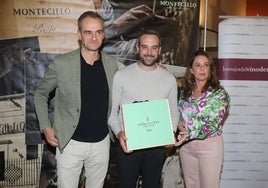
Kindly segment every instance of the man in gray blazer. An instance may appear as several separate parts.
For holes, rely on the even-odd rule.
[[[49,66],[45,76],[36,90],[34,98],[36,111],[41,130],[44,134],[47,142],[51,145],[57,147],[56,158],[57,162],[58,188],[74,188],[78,186],[80,172],[83,166],[85,167],[86,187],[102,188],[108,167],[110,142],[109,135],[109,130],[107,124],[107,118],[110,112],[110,98],[113,76],[117,69],[117,64],[115,60],[100,50],[104,37],[104,23],[102,18],[95,12],[87,11],[80,16],[78,20],[78,36],[82,47],[66,54],[58,55],[55,59]],[[49,119],[48,106],[49,95],[55,89],[55,97],[54,120],[52,124]]]

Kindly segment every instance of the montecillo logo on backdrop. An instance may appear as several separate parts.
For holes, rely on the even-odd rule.
[[[58,16],[69,15],[71,13],[71,9],[69,8],[19,8],[17,9],[13,9],[13,15],[24,16]]]
[[[173,7],[181,9],[190,8],[196,8],[198,7],[197,3],[192,2],[178,1],[161,1],[159,2],[160,6]]]

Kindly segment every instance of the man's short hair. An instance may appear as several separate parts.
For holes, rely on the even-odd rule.
[[[159,39],[159,44],[161,47],[161,37],[159,33],[157,31],[153,30],[145,30],[139,35],[137,43],[138,47],[140,44],[140,40],[141,36],[146,35],[154,35],[158,37]]]
[[[87,17],[93,18],[101,20],[104,25],[104,21],[103,19],[97,12],[91,11],[87,11],[80,15],[79,19],[78,17],[78,23],[77,21],[79,31],[81,31],[82,28],[82,24],[81,23],[83,20],[84,19]]]

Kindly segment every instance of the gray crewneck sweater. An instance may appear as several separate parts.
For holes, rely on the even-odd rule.
[[[118,111],[120,105],[125,104],[132,103],[135,101],[140,101],[162,99],[168,99],[170,108],[171,116],[173,127],[173,131],[175,132],[177,128],[178,122],[177,96],[177,83],[175,77],[171,73],[164,69],[158,66],[154,71],[148,71],[143,69],[136,63],[134,63],[120,70],[115,74],[113,82],[112,98],[112,110],[108,122],[108,123],[116,136],[119,131],[124,131],[121,110]]]

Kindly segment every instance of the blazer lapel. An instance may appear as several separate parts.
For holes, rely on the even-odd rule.
[[[78,103],[81,104],[81,71],[80,54],[80,49],[77,50],[76,49],[70,58],[69,61],[72,74],[72,78],[73,78],[71,82],[69,83],[73,85],[73,86],[75,97],[76,98]]]

